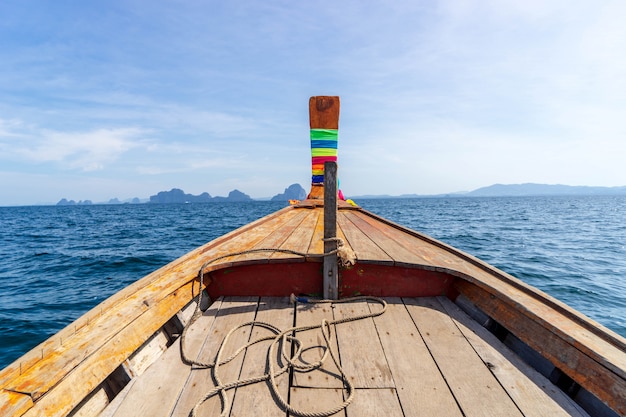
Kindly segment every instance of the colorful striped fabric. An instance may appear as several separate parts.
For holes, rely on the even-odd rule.
[[[324,180],[324,163],[328,161],[337,161],[337,146],[338,130],[334,129],[310,129],[312,164],[312,184],[323,184]]]

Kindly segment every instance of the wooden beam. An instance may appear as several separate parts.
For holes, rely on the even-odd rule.
[[[336,162],[326,162],[324,165],[325,174],[324,175],[324,253],[337,249],[337,166]],[[323,292],[325,299],[338,299],[338,276],[337,253],[332,254],[324,257],[323,270],[323,281],[324,285]]]

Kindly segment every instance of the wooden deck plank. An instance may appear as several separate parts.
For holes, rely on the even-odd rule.
[[[318,222],[321,211],[317,210],[301,209],[297,210],[305,213],[305,217],[300,224],[284,242],[281,246],[281,249],[287,249],[305,253],[307,252],[310,245],[313,231],[315,226]],[[295,257],[292,255],[281,253],[273,253],[270,258],[271,260]]]
[[[313,388],[291,387],[290,404],[293,408],[306,412],[319,412],[333,409],[337,406],[342,404],[344,400],[342,390],[337,388]],[[345,409],[330,415],[332,417],[346,417],[346,411]],[[288,415],[293,416],[293,414]]]
[[[262,382],[237,388],[233,395],[234,401],[230,417],[244,417],[256,415],[269,417],[273,416],[284,417],[285,413],[273,398],[268,382]],[[294,306],[290,302],[289,298],[261,298],[255,320],[271,324],[282,330],[291,328],[294,323]],[[271,341],[260,343],[249,348],[245,355],[240,378],[245,379],[262,375],[268,372],[267,365],[268,351]],[[289,392],[289,374],[286,373],[276,379],[276,384],[280,395],[287,401]],[[274,335],[269,330],[257,326],[252,330],[251,341],[266,336]]]
[[[215,249],[211,255],[215,257],[227,255],[231,253],[237,253],[241,251],[248,250],[258,246],[278,229],[282,227],[299,213],[295,210],[290,210],[283,212],[282,216],[273,217],[253,228],[248,230],[244,233],[235,236],[231,239],[224,242]],[[235,255],[223,259],[210,266],[208,270],[216,267],[220,264],[229,264],[236,261],[241,261],[246,259],[247,255]]]
[[[582,410],[574,401],[542,375],[528,365],[485,328],[472,319],[447,298],[440,297],[439,300],[445,310],[454,320],[458,328],[468,340],[484,362],[506,390],[522,412],[525,417],[562,416],[588,417],[587,413]]]
[[[354,214],[364,222],[378,229],[383,235],[392,240],[413,254],[414,263],[432,266],[443,266],[451,268],[463,262],[457,258],[448,256],[441,256],[443,252],[440,247],[435,245],[427,240],[420,234],[411,230],[410,231],[385,219],[380,218],[366,211],[362,211]]]
[[[308,248],[308,253],[324,253],[324,240],[323,242],[324,234],[324,223],[323,208],[321,209],[315,209],[318,213],[318,221],[313,229],[313,233],[311,237],[310,244]]]
[[[389,388],[381,389],[356,389],[353,401],[347,408],[347,417],[391,417],[418,416],[416,415],[404,412],[397,395],[395,389]],[[429,417],[433,417],[432,413]]]
[[[346,241],[350,246],[360,261],[366,260],[381,264],[393,264],[393,260],[374,242],[345,216],[345,210],[338,212],[338,222],[339,228],[345,237]]]
[[[348,219],[359,229],[380,247],[387,255],[393,259],[395,263],[410,264],[425,264],[424,260],[420,258],[412,251],[397,241],[394,236],[389,236],[387,232],[394,229],[383,228],[381,223],[373,222],[368,221],[368,217],[364,214],[356,211],[346,211],[344,215]],[[402,233],[398,230],[398,234]]]
[[[333,388],[342,388],[343,384],[340,373],[330,357],[329,357],[320,369],[305,373],[298,372],[294,372],[293,377],[293,386],[300,387]],[[320,325],[323,319],[330,321],[334,320],[332,309],[329,304],[304,304],[298,303],[296,310],[296,326]],[[320,360],[324,352],[323,348],[324,344],[323,337],[319,329],[297,332],[296,337],[302,342],[303,348],[302,358],[308,363],[314,363]],[[333,348],[335,352],[338,352],[336,333],[332,337]]]
[[[366,318],[360,320],[337,324],[337,337],[341,359],[341,365],[347,378],[353,383],[356,388],[391,388],[395,387],[377,331],[372,318]],[[343,319],[371,313],[367,300],[347,303],[339,303],[334,306],[335,319]],[[381,305],[375,305],[371,307],[377,311],[381,309]]]
[[[315,225],[308,249],[308,252],[311,253],[320,254],[325,252],[324,247],[324,216],[323,209],[317,209],[319,215],[317,223]],[[337,230],[337,237],[345,241],[347,240],[342,230],[339,227]]]
[[[385,354],[394,380],[397,388],[397,394],[402,404],[402,408],[407,416],[422,416],[427,417],[439,415],[449,417],[462,417],[461,412],[451,392],[426,346],[405,306],[400,298],[386,298],[388,303],[387,310],[383,315],[374,318]]]
[[[464,415],[468,417],[475,416],[522,416],[519,410],[505,391],[462,334],[448,315],[442,311],[443,307],[434,298],[413,298],[404,300],[408,310],[439,368],[444,376]]]
[[[157,417],[170,415],[183,388],[191,372],[191,367],[182,361],[180,349],[180,338],[178,338],[168,350],[138,378],[134,380],[133,384],[125,395],[124,401],[116,406],[117,410],[110,415],[116,417],[150,416]],[[209,334],[221,305],[222,300],[216,300],[202,316],[198,318],[188,330],[185,339],[185,350],[190,358],[197,359],[201,349]]]
[[[258,304],[258,297],[227,297],[223,301],[217,315],[217,319],[211,329],[210,334],[198,358],[201,362],[213,362],[224,338],[230,330],[239,325],[254,320]],[[184,389],[173,411],[171,416],[186,417],[204,395],[214,388],[213,369],[203,369],[195,368],[191,372]],[[220,366],[219,373],[222,382],[227,383],[238,379],[240,374],[243,355],[239,355],[236,359],[227,364]],[[248,342],[250,335],[250,328],[246,327],[232,334],[228,345],[224,350],[224,359],[238,348]],[[219,415],[221,411],[221,405],[218,395],[205,402],[199,410],[200,415]],[[232,400],[232,390],[227,393]]]
[[[293,210],[285,213],[282,218],[283,222],[276,225],[275,229],[256,243],[249,249],[270,248],[280,248],[289,237],[300,225],[307,214],[307,212],[302,210]],[[236,256],[227,259],[228,262],[243,262],[253,260],[267,262],[269,252],[260,252],[258,253],[253,253]]]
[[[400,299],[388,298],[387,312],[379,317],[336,325],[338,349],[344,370],[358,387],[381,381],[386,388],[357,388],[354,401],[346,410],[334,415],[349,417],[375,415],[404,416],[461,416],[460,406],[464,416],[539,416],[543,415],[588,417],[559,390],[555,398],[552,388],[535,387],[545,383],[545,378],[529,377],[520,360],[492,335],[466,315],[447,299],[437,298]],[[213,387],[211,370],[192,370],[181,362],[178,340],[133,383],[123,402],[112,416],[186,416],[199,398]],[[198,352],[199,360],[212,361],[223,338],[230,329],[253,318],[287,329],[294,324],[294,309],[285,298],[264,298],[257,304],[257,297],[238,297],[214,303],[201,319],[189,331],[188,339],[189,351]],[[339,374],[329,357],[324,372],[318,371],[294,375],[292,388],[287,387],[288,377],[278,381],[282,394],[290,397],[290,404],[299,409],[311,411],[329,409],[342,403],[346,394],[341,381],[328,373]],[[264,415],[284,416],[285,412],[278,407],[265,382],[228,391],[229,398],[234,401],[231,416]],[[326,304],[299,304],[296,308],[296,325],[321,323],[322,316],[330,320],[373,311],[380,306],[360,302],[331,305]],[[238,364],[223,365],[220,374],[225,382],[265,372],[267,350],[260,343],[241,356]],[[256,329],[235,335],[229,344],[234,350],[264,330]],[[298,338],[308,346],[317,346],[323,343],[317,330],[298,333]],[[219,398],[215,397],[201,407],[200,415],[219,415]],[[319,359],[321,349],[311,349],[304,354],[309,362]],[[177,405],[172,404],[183,387]]]

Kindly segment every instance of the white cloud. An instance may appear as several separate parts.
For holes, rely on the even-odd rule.
[[[116,160],[125,153],[135,148],[143,146],[144,138],[147,132],[137,128],[122,128],[100,129],[84,132],[67,132],[44,129],[30,129],[23,131],[18,131],[19,124],[14,124],[11,129],[0,136],[0,145],[3,151],[2,159],[12,160],[16,158],[34,163],[53,162],[66,169],[77,169],[85,171],[101,170],[107,164]]]

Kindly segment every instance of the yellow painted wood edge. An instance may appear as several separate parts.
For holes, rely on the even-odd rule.
[[[24,412],[25,412],[33,406],[33,402],[30,396],[23,394],[0,389],[0,415],[4,417],[22,416]]]
[[[34,406],[24,416],[30,416],[45,415],[50,417],[67,415],[75,407],[94,389],[148,339],[153,334],[190,301],[192,283],[189,282],[138,317],[108,341],[96,352],[89,356],[76,367],[69,372],[61,381],[36,401]]]

